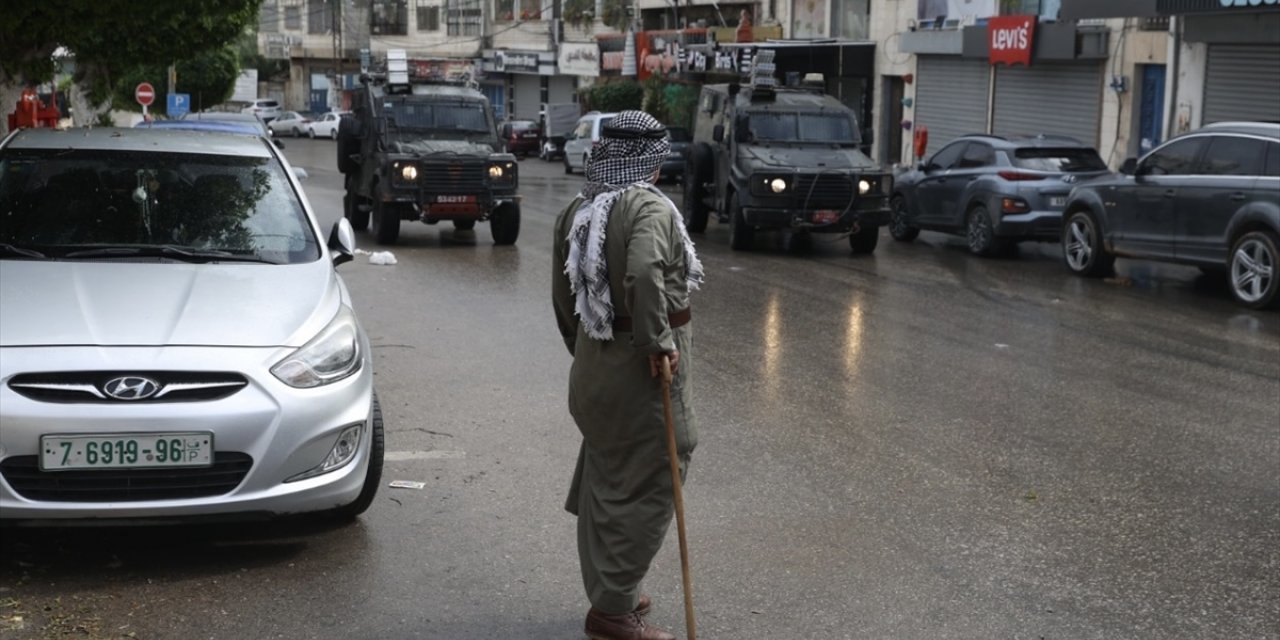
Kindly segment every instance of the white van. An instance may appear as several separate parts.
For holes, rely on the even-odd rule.
[[[575,170],[585,171],[593,145],[600,139],[602,130],[617,114],[613,112],[607,113],[592,111],[582,116],[573,130],[565,139],[564,150],[564,156],[565,174],[571,174]]]

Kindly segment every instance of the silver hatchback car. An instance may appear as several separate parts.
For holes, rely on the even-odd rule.
[[[320,511],[348,519],[368,509],[381,482],[383,422],[375,393],[369,342],[353,311],[349,292],[334,267],[352,258],[355,234],[344,219],[335,224],[327,244],[289,162],[263,137],[230,133],[153,129],[97,129],[85,131],[21,130],[0,141],[0,521],[23,523],[66,522],[72,520],[144,522],[214,517],[238,519]]]

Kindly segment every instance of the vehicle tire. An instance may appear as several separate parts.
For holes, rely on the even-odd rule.
[[[574,173],[568,159],[568,154],[565,154],[563,159],[564,165],[564,173],[567,175]]]
[[[296,138],[300,138],[302,135],[301,130],[296,127],[292,129],[292,137]]]
[[[981,256],[989,256],[1001,252],[1005,244],[996,237],[989,213],[984,205],[979,204],[971,208],[966,218],[966,239],[968,247],[971,253]]]
[[[344,118],[339,122],[337,137],[337,162],[339,171],[345,174],[358,172],[360,163],[355,158],[360,152],[360,128],[358,122],[353,118]]]
[[[314,129],[308,129],[308,137],[313,140],[317,137]]]
[[[709,150],[701,145],[690,147],[686,162],[684,181],[684,213],[687,217],[686,226],[688,231],[694,233],[704,232],[707,226],[709,214],[709,208],[705,203],[706,192],[705,185],[709,176],[708,166],[710,165]]]
[[[874,225],[862,227],[856,232],[849,235],[849,242],[852,253],[859,255],[867,255],[873,253],[878,245],[879,234],[879,227]]]
[[[1063,226],[1062,241],[1064,261],[1068,269],[1077,275],[1095,277],[1112,274],[1115,257],[1106,251],[1099,225],[1092,213],[1085,211],[1076,211],[1068,216]]]
[[[476,219],[458,219],[453,221],[453,225],[455,229],[464,231],[469,230],[473,230],[476,224]]]
[[[751,249],[754,243],[754,236],[755,230],[747,224],[736,193],[732,193],[729,198],[727,209],[730,217],[730,245],[733,250],[740,251],[746,251]]]
[[[520,222],[521,212],[518,204],[509,202],[496,207],[490,218],[490,227],[494,244],[498,246],[515,244],[520,232]]]
[[[349,191],[344,194],[343,202],[344,208],[344,216],[350,223],[355,231],[363,231],[367,230],[370,220],[370,211],[361,207],[363,198]]]
[[[1228,278],[1232,294],[1239,303],[1254,309],[1269,309],[1280,305],[1280,295],[1276,295],[1280,287],[1280,237],[1268,230],[1255,230],[1242,235],[1233,243],[1230,255]]]
[[[376,187],[373,198],[371,219],[372,231],[376,243],[380,245],[394,245],[398,239],[400,228],[400,216],[399,206],[395,203],[383,203]]]
[[[353,502],[335,509],[327,514],[334,520],[351,521],[370,507],[380,485],[384,463],[385,443],[384,424],[379,402],[375,391],[373,398],[371,417],[371,446],[369,463],[361,491]]]
[[[338,138],[338,132],[336,128],[332,129],[329,135],[329,136],[331,140],[335,140],[335,142]]]
[[[920,229],[909,224],[905,199],[902,195],[897,195],[891,201],[891,221],[889,226],[891,236],[896,240],[902,242],[911,242],[919,236]]]

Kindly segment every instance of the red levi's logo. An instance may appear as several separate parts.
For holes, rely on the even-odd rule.
[[[988,21],[989,60],[991,64],[1020,64],[1029,66],[1031,61],[1034,32],[1037,16],[992,16]]]

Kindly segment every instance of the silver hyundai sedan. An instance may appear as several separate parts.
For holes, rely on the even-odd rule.
[[[375,393],[369,342],[354,314],[349,292],[334,267],[352,258],[355,236],[345,219],[336,224],[326,242],[289,163],[261,136],[199,131],[105,128],[73,131],[21,130],[0,141],[0,520],[17,523],[144,522],[209,518],[255,518],[316,511],[350,519],[369,507],[381,481],[383,422]]]

